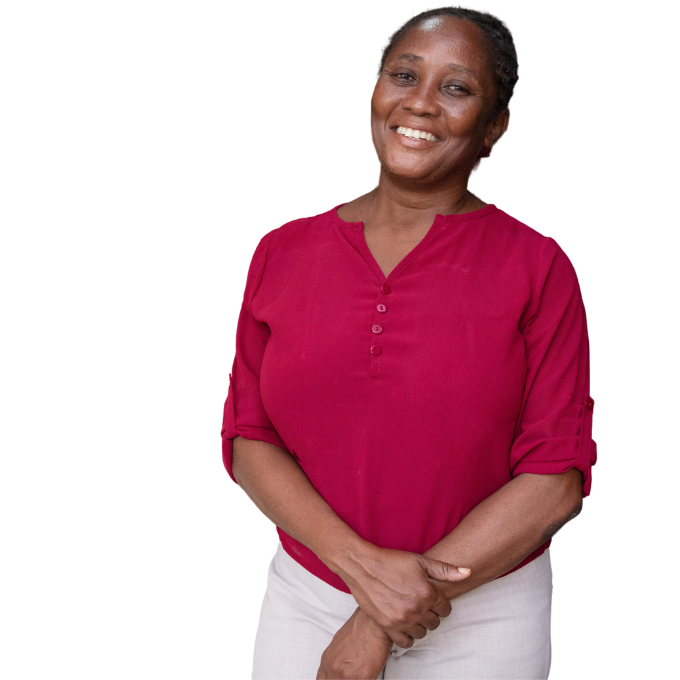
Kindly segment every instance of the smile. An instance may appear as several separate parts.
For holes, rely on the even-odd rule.
[[[438,142],[443,141],[437,137],[430,133],[418,130],[416,130],[406,127],[400,126],[395,129],[397,133],[413,139],[422,139],[428,141]]]

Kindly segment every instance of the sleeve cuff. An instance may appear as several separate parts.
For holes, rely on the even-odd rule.
[[[233,474],[232,464],[233,448],[233,439],[237,436],[241,436],[246,439],[261,441],[274,445],[287,451],[287,448],[277,432],[266,428],[251,426],[237,426],[232,430],[223,429],[222,436],[222,455],[224,467],[233,481],[238,483]]]
[[[589,439],[583,444],[588,447],[589,455],[581,455],[578,436],[571,438],[560,438],[544,441],[516,464],[512,470],[513,478],[523,473],[540,474],[561,474],[573,468],[579,469],[582,473],[584,478],[583,491],[583,497],[589,496],[591,487],[591,467],[595,464],[597,457],[597,448],[595,442]],[[564,439],[576,440],[568,442]]]

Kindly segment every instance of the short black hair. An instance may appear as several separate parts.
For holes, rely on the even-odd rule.
[[[408,21],[392,35],[387,46],[383,49],[380,65],[379,73],[381,73],[390,52],[406,35],[411,29],[415,28],[428,19],[438,17],[450,17],[463,19],[472,23],[481,29],[490,50],[490,62],[497,91],[496,101],[492,113],[493,117],[507,108],[518,79],[518,65],[516,52],[512,35],[504,23],[496,17],[490,14],[460,7],[443,7],[420,13]]]

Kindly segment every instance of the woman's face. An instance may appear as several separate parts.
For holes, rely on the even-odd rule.
[[[507,127],[507,115],[502,115],[495,121],[489,118],[495,102],[496,90],[490,70],[481,29],[467,21],[449,17],[436,17],[411,30],[390,52],[376,85],[372,99],[372,136],[381,164],[388,173],[410,180],[436,181],[452,174],[467,178],[484,146],[491,148]]]

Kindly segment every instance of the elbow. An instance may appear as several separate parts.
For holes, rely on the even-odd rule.
[[[567,521],[573,519],[580,514],[583,507],[583,498],[584,476],[580,470],[574,468],[565,473],[565,476],[569,481],[567,493],[566,505],[569,511]]]
[[[551,538],[557,531],[580,514],[583,506],[583,475],[579,470],[573,469],[565,473],[555,476],[558,487],[557,492],[554,497],[553,512],[544,534],[544,540]]]
[[[576,503],[566,509],[562,508],[560,512],[553,517],[544,529],[542,536],[539,542],[541,544],[552,538],[564,525],[578,516],[582,508],[580,501],[577,505]]]
[[[582,495],[579,491],[578,497],[573,499],[571,504],[569,507],[569,512],[566,518],[565,523],[577,517],[580,513],[583,506]]]

